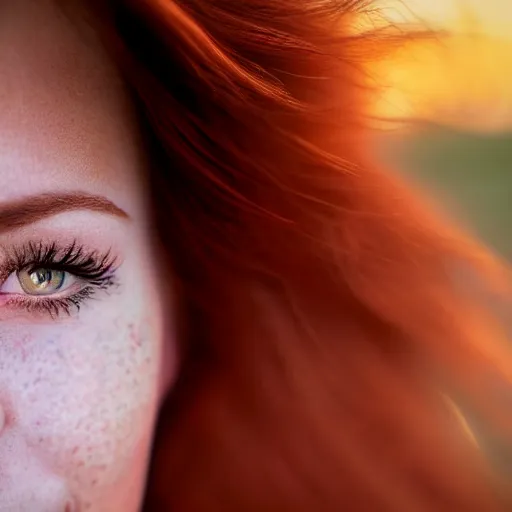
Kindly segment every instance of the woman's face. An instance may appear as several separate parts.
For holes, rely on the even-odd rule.
[[[0,3],[0,455],[0,512],[54,512],[77,509],[108,512],[137,510],[141,501],[152,430],[161,394],[173,375],[173,353],[173,338],[166,311],[168,298],[160,279],[157,256],[151,236],[142,146],[127,94],[90,28],[77,10],[63,14],[51,0],[8,0]]]

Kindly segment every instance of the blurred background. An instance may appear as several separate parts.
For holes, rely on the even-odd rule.
[[[370,68],[369,75],[379,90],[373,106],[376,119],[376,149],[393,167],[410,176],[430,191],[454,215],[497,252],[512,261],[512,58],[512,0],[379,0],[386,19],[401,25],[425,28],[442,31],[432,40],[422,39],[406,44],[385,61]],[[466,410],[465,414],[480,445],[506,473],[512,477],[512,446],[505,446],[487,433],[485,427]]]
[[[377,129],[378,148],[389,162],[413,176],[432,191],[457,216],[472,227],[481,238],[512,261],[512,237],[508,234],[512,218],[512,104],[512,0],[379,0],[386,19],[401,24],[424,27],[441,31],[434,40],[420,40],[407,44],[384,62],[369,71],[379,90],[374,107],[376,117],[385,119]]]

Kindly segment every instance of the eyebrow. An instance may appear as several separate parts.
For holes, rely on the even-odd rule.
[[[0,234],[21,228],[57,214],[77,210],[89,210],[95,212],[107,214],[120,218],[129,219],[129,215],[123,210],[108,199],[102,196],[93,195],[84,193],[73,192],[63,194],[45,193],[27,197],[11,201],[0,203]]]

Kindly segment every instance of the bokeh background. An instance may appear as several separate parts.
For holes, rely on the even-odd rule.
[[[442,31],[434,40],[420,40],[406,44],[386,61],[370,70],[370,75],[379,89],[374,106],[376,117],[386,119],[377,130],[378,148],[393,165],[412,175],[434,193],[448,208],[492,247],[512,261],[512,238],[509,227],[512,220],[512,81],[512,0],[379,0],[386,19],[396,23]]]
[[[405,45],[386,61],[370,69],[369,75],[379,90],[373,106],[377,120],[375,149],[396,168],[421,184],[455,216],[493,249],[512,262],[512,0],[379,0],[386,18],[400,26],[423,27],[441,32],[432,40],[420,39]],[[486,427],[466,410],[466,417],[480,445],[507,477],[512,477],[512,445],[505,446],[486,432]]]

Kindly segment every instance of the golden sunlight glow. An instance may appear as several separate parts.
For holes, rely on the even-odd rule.
[[[435,42],[422,41],[409,44],[390,60],[374,68],[373,72],[377,85],[385,84],[377,102],[377,115],[389,118],[419,118],[481,130],[504,130],[512,127],[512,16],[512,0],[380,0],[386,18],[394,22],[421,22],[430,28],[447,30],[449,34]]]
[[[511,24],[512,10],[512,3],[508,0],[378,0],[388,19],[393,21],[416,20],[421,20],[435,28],[444,28],[450,30],[476,30],[480,33],[499,38],[512,38]]]

